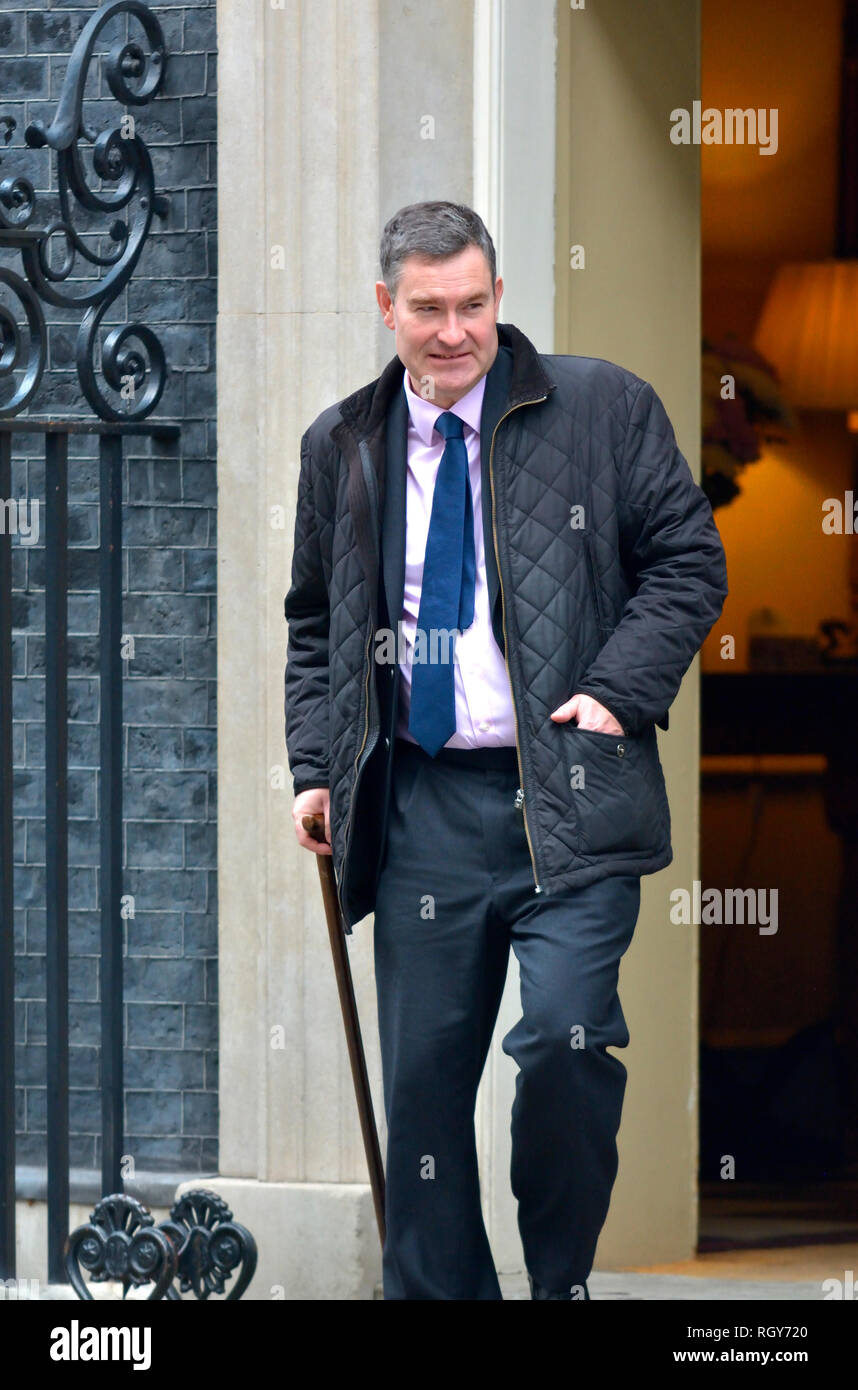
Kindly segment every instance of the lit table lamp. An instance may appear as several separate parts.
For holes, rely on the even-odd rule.
[[[817,263],[786,263],[779,268],[771,284],[753,339],[754,347],[777,368],[787,400],[798,409],[844,412],[848,429],[858,438],[858,259],[831,259]],[[849,580],[854,634],[858,629],[858,544],[851,545]],[[858,492],[858,448],[853,473],[852,494],[846,498],[844,528],[851,533],[851,515]]]
[[[831,259],[823,262],[785,264],[779,268],[772,283],[753,339],[755,348],[776,366],[791,404],[803,409],[851,412],[850,428],[858,431],[858,260]]]

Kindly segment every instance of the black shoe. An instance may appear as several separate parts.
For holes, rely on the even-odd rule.
[[[531,1293],[531,1299],[540,1300],[558,1300],[575,1301],[572,1291],[550,1292],[544,1289],[533,1280],[532,1276],[528,1272],[528,1277]],[[573,1286],[580,1299],[580,1290],[583,1290],[583,1299],[589,1301],[590,1297],[586,1281],[582,1284]]]

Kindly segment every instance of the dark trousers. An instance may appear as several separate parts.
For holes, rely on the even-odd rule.
[[[629,1035],[617,992],[618,962],[631,941],[640,905],[639,876],[611,876],[593,885],[544,897],[537,894],[521,811],[514,805],[518,776],[514,749],[494,750],[495,759],[442,749],[436,759],[399,738],[395,748],[388,831],[377,892],[374,946],[385,1108],[388,1128],[383,1289],[385,1299],[498,1299],[502,1297],[482,1217],[474,1125],[476,1097],[503,991],[511,945],[520,964],[522,1016],[501,1043],[519,1067],[511,1119],[511,1179],[527,1270],[550,1293],[585,1285],[618,1167],[616,1142],[626,1082],[626,1067],[605,1048],[627,1046]]]

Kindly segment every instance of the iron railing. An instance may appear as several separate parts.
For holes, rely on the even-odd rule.
[[[126,108],[140,107],[159,95],[168,57],[161,25],[142,0],[107,0],[86,24],[73,48],[53,122],[32,121],[24,133],[27,146],[56,150],[60,216],[37,227],[34,185],[21,174],[0,180],[0,251],[19,254],[24,275],[0,264],[0,284],[18,301],[17,315],[0,303],[0,521],[12,495],[12,435],[44,434],[45,478],[45,735],[48,1282],[70,1281],[81,1298],[91,1297],[82,1269],[96,1282],[113,1277],[128,1287],[152,1282],[151,1297],[179,1298],[174,1282],[200,1299],[225,1291],[227,1276],[236,1275],[227,1297],[239,1298],[256,1268],[256,1244],[216,1194],[199,1189],[184,1195],[159,1227],[139,1200],[123,1192],[122,773],[122,442],[130,436],[173,442],[181,435],[178,421],[147,420],[162,395],[168,369],[161,343],[149,326],[134,322],[110,329],[100,348],[100,376],[96,365],[99,325],[134,271],[154,216],[165,217],[169,201],[155,189],[151,158],[129,111],[111,128],[97,133],[82,119],[85,82],[100,32],[122,14],[141,24],[150,51],[133,37],[116,41],[102,62],[110,92]],[[69,1007],[67,710],[68,456],[71,435],[94,435],[99,439],[99,580],[101,967],[101,1071],[102,1197],[86,1224],[69,1235]],[[15,1278],[15,1205],[12,656],[12,534],[5,524],[0,527],[0,1279]],[[44,304],[82,310],[75,355],[79,385],[96,418],[22,416],[37,396],[48,352]],[[74,206],[110,218],[107,253],[74,229]],[[100,274],[64,286],[79,257]],[[58,233],[66,239],[66,253],[59,267],[51,265],[50,241]],[[89,187],[81,142],[92,146],[92,168],[102,187]],[[17,123],[0,112],[0,131],[7,147]]]

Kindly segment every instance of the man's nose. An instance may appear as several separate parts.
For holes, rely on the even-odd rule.
[[[455,313],[451,313],[447,318],[443,326],[438,332],[438,336],[446,345],[453,346],[461,343],[464,338],[464,330],[463,326]]]

